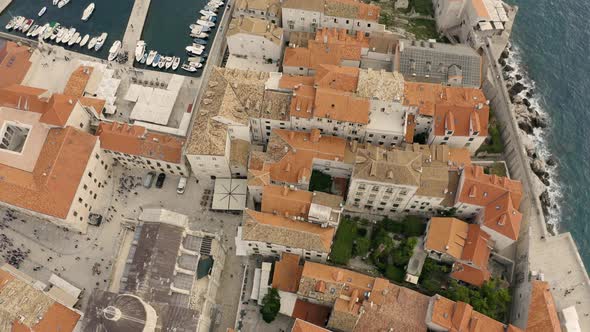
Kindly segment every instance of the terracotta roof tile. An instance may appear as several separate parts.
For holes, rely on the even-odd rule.
[[[528,331],[543,332],[561,332],[560,322],[558,316],[555,303],[552,295],[550,291],[550,287],[548,283],[543,281],[532,280],[531,300],[529,307],[529,313],[526,330]]]
[[[331,65],[327,64],[323,64],[318,66],[315,74],[313,83],[316,87],[329,88],[342,91],[351,92],[355,92],[357,88],[360,72],[358,68]]]
[[[303,265],[300,265],[300,256],[295,254],[287,253],[282,253],[281,259],[275,263],[272,283],[272,287],[286,292],[295,293],[297,292],[303,268]]]
[[[461,331],[478,332],[506,332],[506,326],[502,323],[497,321],[474,310],[469,304],[461,302],[455,302],[439,295],[435,295],[430,300],[430,304],[431,308],[430,315],[427,319],[440,326],[450,331],[457,332]]]
[[[331,331],[324,328],[318,326],[301,319],[297,318],[295,322],[291,331],[292,332],[329,332]]]
[[[365,3],[360,1],[352,0],[325,0],[325,6],[324,15],[348,18],[371,21],[378,21],[380,12],[380,7],[375,5]]]
[[[370,104],[368,99],[356,97],[355,95],[337,90],[325,88],[318,88],[316,91],[316,96],[314,104],[314,117],[331,119],[337,121],[356,123],[367,124],[369,120],[369,116]]]
[[[460,262],[455,262],[452,268],[451,277],[465,282],[474,286],[481,287],[484,283],[490,279],[491,274],[487,268],[483,269],[477,268],[467,264]]]
[[[313,193],[308,191],[300,190],[291,190],[286,186],[267,185],[263,189],[261,207],[262,212],[277,214],[287,217],[301,217],[307,219],[310,207],[312,203]]]
[[[158,160],[174,163],[180,163],[182,158],[182,148],[185,141],[171,135],[148,132],[144,127],[125,124],[114,122],[101,122],[98,127],[97,134],[100,138],[101,148],[131,155],[135,155]]]
[[[468,234],[469,225],[465,222],[455,218],[434,217],[431,218],[426,241],[424,245],[425,249],[445,253],[457,260],[462,257]]]
[[[31,65],[30,59],[31,55],[30,47],[22,46],[10,41],[0,41],[0,88],[1,88],[15,84],[20,84],[25,77]]]
[[[93,67],[89,66],[79,66],[70,76],[65,88],[63,94],[75,98],[79,98],[83,96],[87,84],[94,69]]]

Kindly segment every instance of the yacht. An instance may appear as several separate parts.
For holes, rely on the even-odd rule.
[[[39,29],[39,25],[34,25],[26,32],[26,36],[28,37],[33,35],[33,33],[34,33]]]
[[[108,61],[112,61],[118,56],[120,49],[121,45],[121,41],[117,40],[116,40],[113,44],[109,50]]]
[[[186,64],[187,63],[183,64],[181,68],[186,71],[191,72],[196,72],[197,70],[198,69],[202,67],[202,64],[200,63],[194,63]]]
[[[153,66],[151,67],[157,67],[162,56],[158,54],[156,54],[151,65]]]
[[[108,37],[108,34],[106,33],[102,33],[100,37],[97,40],[95,47],[95,51],[99,51],[101,49],[105,42]]]
[[[88,43],[88,49],[92,49],[96,46],[98,38],[99,37],[93,37],[93,39],[92,37]]]
[[[46,32],[46,31],[50,29],[50,25],[48,23],[44,25],[39,27],[33,34],[33,37],[39,36],[39,38],[43,39]]]
[[[145,41],[141,40],[139,40],[136,47],[135,52],[135,58],[138,62],[142,59],[146,49],[146,45]]]
[[[72,46],[73,45],[80,42],[80,34],[79,32],[75,32],[73,36],[70,38],[68,42],[68,46]]]
[[[210,16],[217,16],[217,14],[215,12],[211,11],[204,10],[200,10],[199,13],[203,15]]]
[[[180,62],[180,57],[173,57],[172,70],[176,71],[178,69]]]
[[[209,27],[211,27],[210,28],[215,26],[215,23],[207,20],[197,20],[197,24],[202,26]]]
[[[90,3],[83,12],[82,18],[82,21],[86,21],[89,19],[93,12],[95,8],[95,3]]]
[[[173,57],[169,56],[168,55],[165,59],[165,67],[166,69],[170,69],[173,63]]]
[[[189,27],[190,28],[192,33],[195,33],[206,32],[210,31],[210,28],[208,27],[196,24],[190,24]]]
[[[153,50],[150,50],[148,56],[146,60],[146,65],[152,65],[153,61],[155,58],[157,54],[157,52]]]
[[[39,11],[38,16],[39,17],[40,17],[44,15],[47,9],[47,7],[44,7]]]
[[[85,46],[88,42],[90,38],[90,35],[88,34],[86,34],[82,39],[80,43],[81,48],[82,47]]]
[[[60,0],[58,3],[58,8],[61,8],[68,4],[71,1],[69,0]]]

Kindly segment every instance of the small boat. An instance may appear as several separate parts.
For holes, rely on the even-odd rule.
[[[76,32],[76,29],[74,28],[70,28],[66,35],[62,38],[62,43],[66,44],[67,43],[71,40]]]
[[[102,33],[100,37],[97,40],[95,47],[95,51],[99,51],[101,49],[105,42],[108,37],[108,33]]]
[[[145,52],[146,46],[146,45],[145,41],[141,40],[139,40],[136,47],[135,52],[135,60],[139,62],[143,57]]]
[[[45,30],[44,36],[43,34],[43,39],[46,39],[52,36],[54,30],[58,27],[59,27],[59,23],[53,22],[52,23],[48,25],[50,26]]]
[[[188,60],[191,63],[200,63],[205,61],[204,57],[189,57]]]
[[[71,1],[69,0],[60,0],[58,3],[58,8],[61,8],[68,4]]]
[[[157,54],[156,54],[151,65],[153,66],[151,67],[157,67],[161,58],[161,55]]]
[[[148,56],[147,52],[146,54],[145,52],[142,58],[141,58],[139,62],[142,64],[145,64],[147,60]]]
[[[204,6],[204,10],[216,12],[218,11],[218,8],[213,6]]]
[[[150,50],[148,56],[146,60],[146,65],[152,65],[153,61],[155,58],[157,54],[157,52],[153,50]]]
[[[193,41],[195,44],[202,45],[207,45],[208,42],[205,40],[197,38],[194,38]]]
[[[8,30],[9,30],[13,28],[16,22],[16,18],[13,18],[6,24],[5,29]]]
[[[184,70],[190,72],[196,72],[197,70],[197,68],[193,66],[192,66],[189,64],[183,63],[181,67]]]
[[[209,1],[207,4],[207,6],[212,7],[218,8],[222,6],[220,3],[213,1]]]
[[[88,49],[93,49],[95,46],[97,42],[98,38],[99,37],[93,37],[93,39],[92,37],[88,43]]]
[[[39,30],[39,25],[34,25],[26,32],[26,36],[28,37],[33,35],[33,33],[37,32],[38,28]]]
[[[203,26],[210,27],[214,27],[215,25],[215,23],[210,21],[204,20],[197,20],[197,24]]]
[[[34,32],[34,37],[39,36],[39,38],[43,39],[44,36],[46,31],[50,29],[50,28],[49,24],[45,24],[37,29],[38,30]]]
[[[216,22],[217,18],[213,16],[201,16],[200,19],[201,20],[205,21]]]
[[[121,45],[121,41],[117,40],[113,43],[113,44],[109,50],[108,61],[112,61],[118,56]]]
[[[191,32],[190,37],[195,38],[204,39],[208,38],[208,34],[203,32],[199,32],[201,33],[192,33]]]
[[[86,34],[82,39],[80,43],[81,48],[82,47],[85,46],[88,42],[90,38],[90,35],[88,34]]]
[[[44,15],[47,9],[47,7],[44,7],[39,11],[38,16],[39,17],[40,17]]]
[[[187,45],[186,50],[189,55],[198,55],[196,56],[202,55],[203,51],[204,53],[204,48],[200,48],[192,46],[188,46]]]
[[[27,32],[34,23],[34,20],[32,19],[26,19],[25,21],[19,29],[21,31],[24,33]]]
[[[167,57],[163,56],[160,59],[159,63],[158,61],[158,68],[162,69],[163,68],[165,67],[166,63],[166,58]]]
[[[24,23],[26,19],[24,17],[20,16],[18,16],[17,18],[16,16],[14,23],[11,28],[14,30],[19,30],[22,26]]]
[[[170,69],[173,63],[173,57],[169,56],[168,55],[165,59],[165,67],[166,69]]]
[[[217,14],[215,12],[211,11],[204,10],[200,10],[199,13],[203,15],[210,16],[217,16]]]
[[[190,24],[189,27],[191,29],[191,33],[195,33],[206,32],[210,31],[210,27],[208,27],[196,24]]]
[[[178,69],[180,62],[180,57],[173,57],[172,70],[176,71]]]
[[[56,26],[52,31],[52,33],[49,38],[51,39],[49,40],[56,40],[59,35],[60,31],[61,33],[62,27],[60,26]]]
[[[75,43],[77,45],[79,45],[82,39],[82,36],[78,36]]]
[[[219,6],[223,6],[224,4],[224,2],[219,0],[212,0],[207,3],[209,4],[213,4]]]
[[[83,12],[82,17],[81,16],[82,21],[86,21],[89,19],[93,12],[95,8],[95,3],[90,3]]]
[[[61,27],[58,32],[55,39],[56,43],[60,43],[64,37],[68,32],[68,29],[64,27]]]
[[[79,32],[75,32],[73,36],[69,39],[68,43],[68,47],[69,46],[75,45],[74,44],[79,42],[80,34]]]

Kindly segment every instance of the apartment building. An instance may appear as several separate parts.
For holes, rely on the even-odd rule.
[[[379,146],[369,145],[363,146],[352,144],[355,155],[355,163],[350,181],[345,209],[361,214],[391,216],[403,214],[433,215],[438,211],[453,207],[460,175],[460,168],[470,164],[469,154],[465,150],[451,149],[446,146],[429,146],[409,145],[404,149],[399,148],[385,149]]]
[[[485,174],[481,166],[471,166],[465,168],[461,173],[454,206],[457,210],[457,216],[463,219],[472,219],[476,223],[481,225],[482,230],[489,234],[494,242],[494,249],[501,250],[514,243],[518,239],[522,218],[522,213],[518,211],[523,195],[521,182],[504,177]]]
[[[167,134],[152,133],[142,126],[129,125],[125,123],[111,122],[100,122],[96,133],[100,141],[100,147],[115,160],[125,167],[130,168],[138,168],[176,175],[185,176],[189,175],[188,169],[182,156],[182,151],[184,140]]]
[[[228,67],[232,68],[233,58],[246,59],[248,63],[259,64],[268,63],[279,63],[282,55],[283,41],[283,30],[278,26],[263,19],[238,16],[232,19],[226,37],[229,52]],[[237,61],[237,67],[243,69],[249,69],[244,67],[243,61]]]
[[[325,262],[330,252],[333,238],[337,229],[333,227],[323,227],[319,224],[294,219],[282,215],[262,212],[246,209],[244,215],[244,220],[238,230],[236,238],[236,251],[245,255],[258,255],[279,257],[283,253],[292,253],[311,261]]]
[[[375,5],[353,0],[322,0],[318,1],[306,0],[287,0],[282,3],[282,21],[288,41],[290,32],[314,32],[321,28],[336,28],[348,30],[349,33],[353,33],[360,32],[367,36],[376,31],[383,31],[385,26],[378,23],[380,11],[380,7]]]
[[[396,52],[393,62],[393,66],[394,70],[400,72],[404,77],[406,81],[410,81],[430,83],[435,83],[452,86],[460,86],[465,87],[480,88],[482,83],[484,69],[482,56],[477,51],[466,45],[454,45],[429,41],[416,41],[400,40],[397,45]]]
[[[2,140],[0,147],[0,172],[4,180],[0,185],[0,201],[6,206],[50,221],[63,226],[85,232],[90,213],[100,213],[101,202],[106,201],[110,193],[110,176],[112,159],[101,151],[98,138],[84,131],[87,127],[79,119],[87,115],[74,96],[62,94],[49,95],[45,90],[15,85],[0,90],[0,136]]]
[[[446,144],[453,148],[467,148],[473,156],[488,136],[489,104],[481,89],[460,87],[452,87],[434,83],[411,82],[405,81],[403,104],[407,109],[407,113],[414,115],[415,134],[426,134],[427,144]]]
[[[239,0],[234,3],[233,17],[248,17],[262,19],[281,27],[281,1],[277,0]]]
[[[308,190],[311,176],[313,170],[318,170],[333,177],[348,178],[352,170],[352,156],[345,140],[337,137],[329,136],[324,136],[316,129],[306,132],[275,129],[272,133],[265,152],[253,151],[250,155],[248,173],[248,190],[255,199],[262,196],[262,189],[267,184],[284,185],[303,190]]]
[[[488,262],[493,244],[488,233],[482,230],[480,225],[474,224],[470,224],[455,218],[444,218],[436,217],[430,219],[427,228],[425,238],[424,248],[428,255],[432,258],[452,265],[451,277],[469,284],[479,287],[491,278],[491,274],[488,268]]]

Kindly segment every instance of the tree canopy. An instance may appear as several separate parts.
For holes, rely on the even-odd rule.
[[[262,306],[259,312],[262,314],[263,320],[267,323],[271,323],[276,317],[280,310],[280,296],[277,289],[271,288],[268,292],[264,297],[262,301]]]

